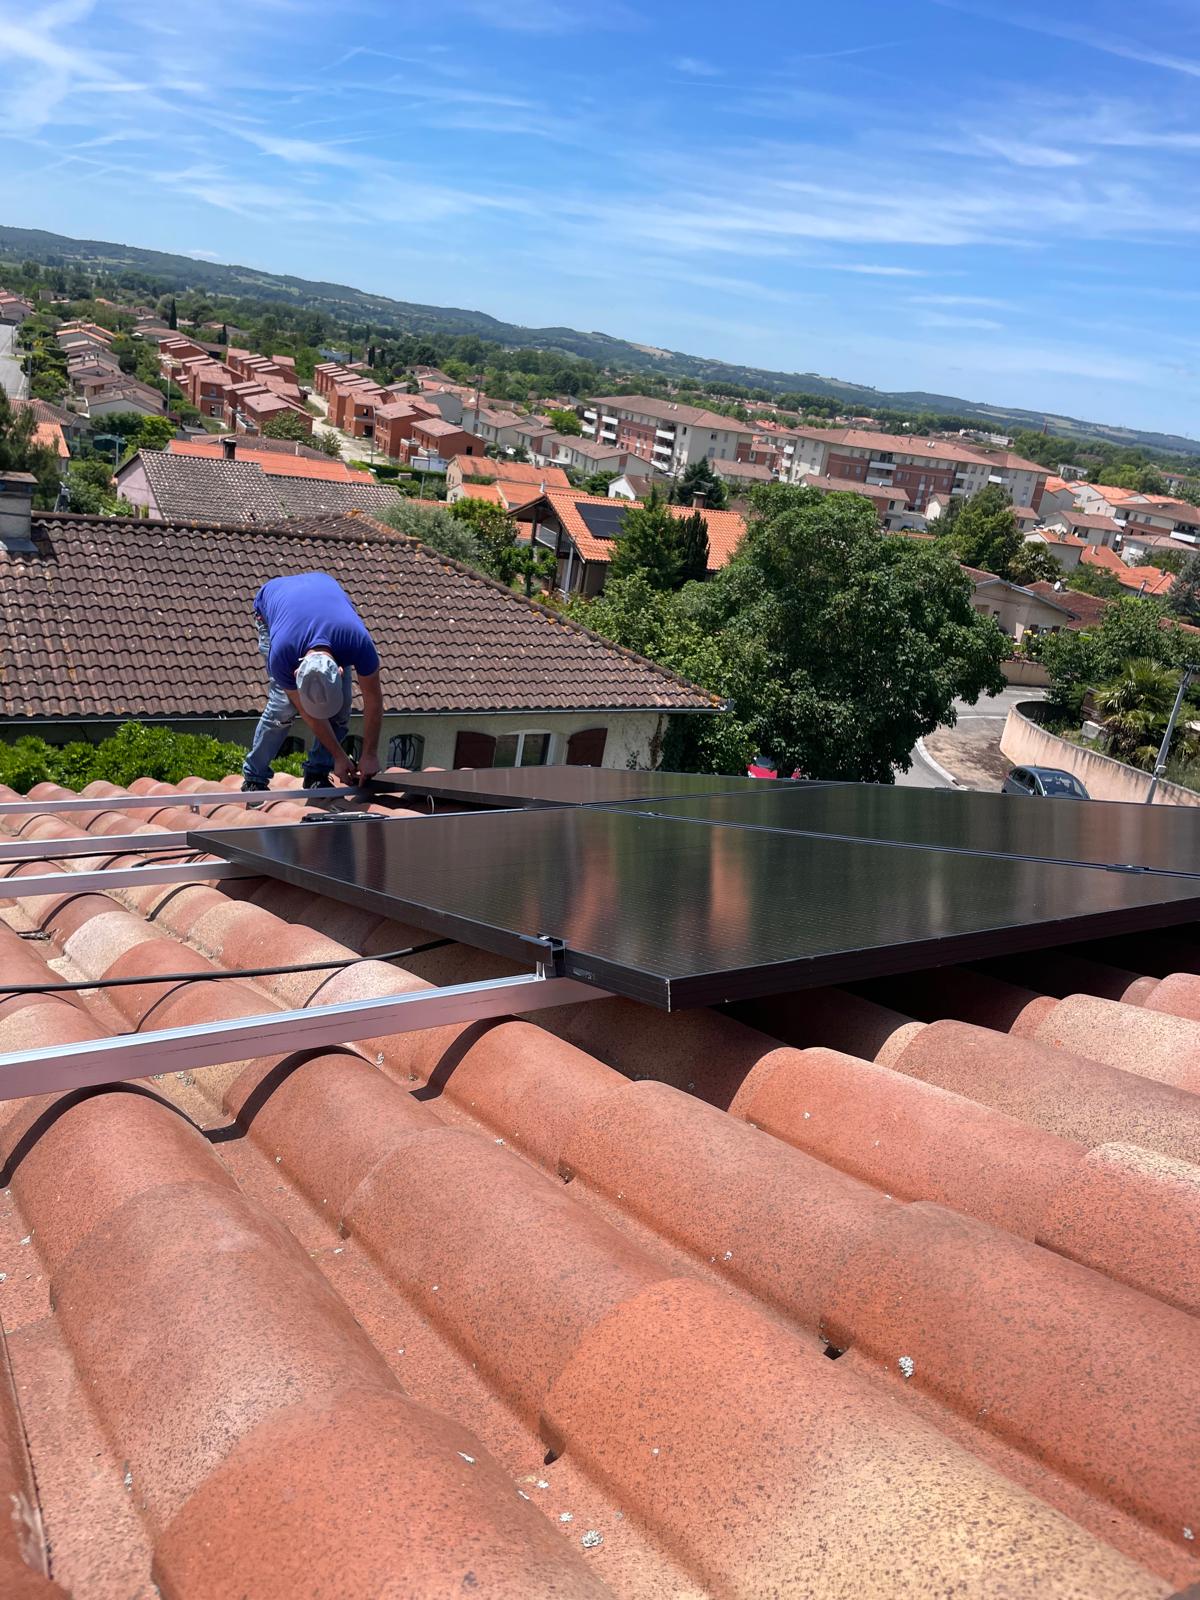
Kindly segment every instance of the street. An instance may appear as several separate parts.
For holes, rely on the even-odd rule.
[[[17,330],[13,325],[3,324],[0,328],[0,388],[11,398],[23,398],[25,394],[25,379],[20,360],[17,357],[16,336]]]
[[[1024,686],[1009,686],[995,696],[982,697],[974,706],[961,701],[954,703],[959,718],[953,728],[941,727],[919,744],[912,753],[913,764],[908,773],[896,772],[897,786],[921,788],[941,788],[950,786],[937,767],[953,773],[963,788],[982,790],[999,789],[1009,765],[1000,752],[999,744],[1009,709],[1022,702],[1044,698],[1045,690]]]

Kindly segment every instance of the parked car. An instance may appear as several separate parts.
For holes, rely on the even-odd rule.
[[[1030,797],[1067,798],[1078,800],[1087,800],[1091,798],[1083,784],[1072,774],[1064,770],[1037,766],[1013,768],[1003,783],[1000,793]]]

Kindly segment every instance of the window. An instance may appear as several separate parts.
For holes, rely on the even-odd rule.
[[[424,735],[402,733],[391,736],[388,746],[388,766],[399,767],[412,771],[419,771],[423,766],[423,753],[425,740]]]
[[[497,736],[495,746],[492,765],[496,768],[538,766],[548,764],[550,734],[542,732],[523,732]]]

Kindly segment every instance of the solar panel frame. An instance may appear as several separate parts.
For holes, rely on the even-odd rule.
[[[464,769],[385,775],[372,781],[374,791],[383,794],[414,794],[490,807],[535,807],[609,804],[656,799],[675,793],[713,795],[767,787],[796,787],[792,779],[757,780],[749,777],[660,772],[640,772],[627,769],[556,765],[523,767]]]
[[[717,1004],[815,985],[835,984],[1193,921],[1200,918],[1200,879],[1102,869],[816,835],[715,825],[612,808],[559,807],[408,819],[323,822],[308,828],[265,828],[193,835],[199,847],[292,883],[531,965],[534,942],[547,936],[563,942],[564,975],[664,1008]]]

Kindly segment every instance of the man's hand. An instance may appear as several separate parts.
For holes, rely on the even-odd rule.
[[[380,764],[378,756],[374,751],[365,750],[358,763],[358,772],[360,781],[366,781],[377,775],[380,769]]]
[[[352,757],[348,756],[344,751],[339,750],[334,758],[333,769],[334,774],[338,781],[347,786],[356,786],[358,782],[358,770]]]

